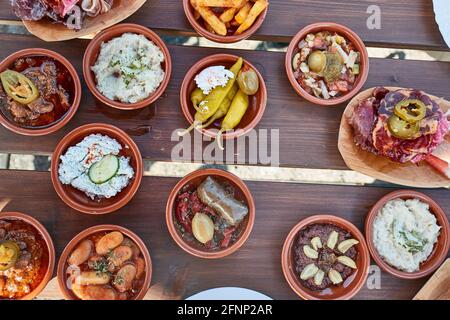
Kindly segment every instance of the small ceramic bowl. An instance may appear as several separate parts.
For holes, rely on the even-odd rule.
[[[367,50],[361,38],[352,30],[342,25],[329,22],[310,24],[298,32],[291,41],[285,57],[285,67],[288,78],[295,91],[305,99],[317,105],[330,106],[340,104],[350,99],[360,91],[367,79],[369,71],[369,58]],[[296,80],[292,66],[293,57],[298,51],[298,44],[310,33],[316,33],[322,31],[336,32],[344,37],[349,41],[354,44],[356,50],[361,53],[360,73],[352,90],[341,96],[327,100],[325,99],[319,98],[306,92]]]
[[[38,127],[34,128],[21,126],[10,119],[0,111],[0,123],[8,129],[16,133],[28,136],[41,136],[53,133],[65,126],[73,117],[77,111],[81,100],[81,95],[82,91],[79,77],[76,71],[70,62],[60,54],[50,50],[39,48],[31,48],[18,51],[5,58],[0,64],[0,72],[2,72],[9,68],[17,59],[32,56],[44,56],[52,58],[62,64],[68,71],[73,79],[74,87],[74,95],[72,104],[68,111],[58,120],[51,124],[44,127]]]
[[[222,258],[231,254],[238,250],[245,242],[248,238],[253,228],[255,217],[255,206],[253,198],[249,189],[241,179],[229,172],[217,169],[200,169],[189,174],[179,181],[172,190],[167,201],[166,212],[166,221],[168,229],[172,237],[175,241],[184,251],[200,258],[213,259],[217,259]],[[230,183],[236,191],[235,196],[237,200],[242,201],[247,205],[249,210],[248,215],[242,223],[246,223],[245,227],[237,241],[226,249],[211,251],[206,250],[196,247],[184,240],[182,236],[175,226],[174,218],[175,204],[176,198],[179,193],[184,187],[188,190],[194,190],[209,176],[214,177],[217,181]]]
[[[89,44],[85,52],[83,59],[83,73],[87,86],[94,96],[103,103],[111,107],[124,110],[133,110],[143,108],[154,102],[163,94],[167,87],[170,80],[172,64],[169,50],[161,38],[155,33],[146,27],[135,24],[119,24],[105,30],[96,35]],[[144,35],[147,39],[151,40],[154,44],[160,48],[164,56],[164,61],[162,64],[162,68],[165,72],[165,76],[162,82],[155,92],[145,99],[136,103],[124,103],[106,98],[97,88],[96,78],[91,68],[96,62],[99,55],[102,43],[106,43],[114,38],[120,37],[123,33],[131,33]]]
[[[240,57],[229,54],[215,54],[202,59],[193,65],[186,74],[181,86],[180,95],[180,100],[182,111],[189,124],[193,123],[196,111],[192,105],[190,97],[191,93],[195,90],[196,86],[194,79],[202,70],[208,67],[222,65],[229,69]],[[264,113],[267,102],[267,91],[263,77],[253,65],[244,59],[244,65],[247,65],[257,73],[259,80],[259,89],[257,93],[249,98],[249,106],[241,121],[234,130],[223,134],[223,139],[232,139],[244,135],[253,129],[260,121]],[[212,124],[207,128],[199,130],[205,135],[214,138],[220,128]],[[220,124],[221,119],[215,121]]]
[[[260,27],[265,19],[266,15],[267,15],[268,7],[259,15],[251,27],[244,32],[238,35],[230,35],[224,36],[216,34],[211,32],[206,29],[202,18],[196,19],[195,16],[195,8],[191,5],[190,0],[183,0],[183,6],[185,14],[190,24],[195,29],[197,33],[206,38],[212,41],[220,43],[234,43],[248,38],[254,34]]]
[[[416,279],[424,277],[432,273],[443,263],[447,256],[450,246],[450,234],[448,218],[443,210],[434,200],[422,193],[411,190],[399,190],[390,193],[381,198],[371,209],[366,217],[365,224],[365,232],[367,244],[372,257],[380,268],[389,273],[397,277],[405,279]],[[407,272],[399,270],[385,262],[383,258],[378,253],[373,243],[373,235],[372,228],[374,220],[386,203],[390,201],[399,198],[405,200],[415,198],[429,205],[430,210],[436,217],[438,225],[441,226],[440,234],[432,252],[428,259],[420,265],[419,271],[415,272]]]
[[[0,220],[2,219],[21,220],[27,223],[37,230],[40,234],[45,242],[47,247],[48,256],[48,260],[42,263],[46,269],[45,273],[39,285],[33,290],[28,294],[21,298],[21,300],[30,300],[36,297],[46,286],[52,277],[55,264],[55,251],[53,242],[48,232],[44,226],[38,221],[32,217],[28,215],[22,213],[16,212],[0,212]]]
[[[144,258],[146,268],[145,273],[145,278],[141,289],[134,299],[137,300],[142,300],[149,288],[152,276],[152,261],[148,250],[141,238],[131,231],[123,227],[115,225],[98,225],[89,228],[79,233],[67,244],[62,253],[57,266],[57,277],[60,290],[67,300],[79,300],[67,286],[67,277],[66,270],[67,260],[75,248],[81,241],[98,232],[107,232],[118,231],[129,238],[138,246],[143,258]]]
[[[123,131],[116,127],[108,124],[95,123],[82,126],[72,131],[63,138],[56,147],[52,155],[51,170],[51,177],[54,188],[61,199],[68,205],[74,209],[84,213],[93,214],[104,214],[113,212],[124,206],[130,201],[137,191],[141,182],[143,173],[143,161],[139,150],[132,138]],[[93,200],[80,191],[74,188],[70,185],[64,185],[60,182],[58,172],[60,161],[60,157],[66,152],[68,148],[75,145],[80,142],[88,135],[98,133],[108,136],[118,141],[122,145],[121,155],[130,158],[130,164],[134,170],[135,175],[126,188],[125,188],[115,196],[107,199]]]
[[[291,230],[286,239],[282,250],[281,259],[282,267],[284,275],[288,283],[294,292],[304,299],[309,300],[345,300],[350,299],[357,294],[364,285],[367,279],[370,262],[370,255],[363,235],[354,225],[346,220],[336,216],[330,215],[316,215],[307,218],[301,221]],[[359,243],[357,246],[358,256],[356,261],[357,269],[350,277],[345,280],[343,285],[334,287],[320,291],[312,291],[301,284],[299,277],[295,269],[295,265],[293,252],[294,248],[294,243],[297,238],[298,233],[307,226],[315,224],[323,224],[334,224],[335,225],[349,232]]]

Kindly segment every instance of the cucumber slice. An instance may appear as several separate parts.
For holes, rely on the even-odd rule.
[[[88,175],[91,181],[96,184],[100,184],[104,183],[108,181],[115,176],[119,169],[119,158],[114,155],[107,155],[99,161],[92,165],[89,169]]]

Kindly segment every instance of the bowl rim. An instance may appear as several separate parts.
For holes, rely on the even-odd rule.
[[[52,277],[55,266],[55,261],[56,257],[54,245],[53,241],[45,226],[32,216],[20,212],[14,211],[8,212],[6,211],[4,212],[0,212],[0,219],[18,219],[23,221],[33,226],[41,235],[45,242],[47,246],[48,254],[48,266],[45,274],[42,280],[36,288],[28,294],[18,300],[30,300],[36,297],[46,286]]]
[[[59,288],[61,292],[66,300],[76,300],[66,287],[64,280],[65,280],[64,273],[64,268],[69,255],[76,246],[83,240],[95,233],[105,231],[119,231],[132,240],[139,248],[146,264],[146,271],[144,283],[140,291],[133,300],[142,300],[147,292],[150,286],[153,270],[151,257],[147,247],[141,238],[135,233],[127,228],[118,225],[106,224],[102,224],[89,227],[78,233],[69,241],[63,250],[57,265],[57,279]]]
[[[169,232],[175,242],[186,252],[197,257],[207,259],[219,259],[232,254],[242,247],[249,237],[254,225],[256,211],[254,200],[249,188],[247,186],[239,177],[227,171],[213,168],[209,168],[205,169],[200,169],[192,172],[181,179],[177,183],[172,189],[168,198],[166,208],[166,224]],[[188,244],[179,234],[174,225],[173,210],[177,194],[187,183],[196,178],[206,176],[219,176],[236,184],[246,199],[249,210],[247,226],[238,240],[228,248],[222,250],[209,252],[197,249]]]
[[[141,183],[143,175],[143,160],[138,147],[132,138],[122,130],[112,125],[103,123],[91,123],[79,127],[73,130],[63,137],[56,147],[51,158],[51,179],[55,190],[59,197],[70,207],[76,210],[87,214],[100,215],[110,213],[118,210],[127,204],[135,195]],[[91,131],[83,137],[95,132],[97,130],[107,130],[112,132],[125,140],[127,144],[135,155],[136,166],[135,171],[135,176],[127,196],[125,196],[119,201],[98,209],[93,209],[88,206],[71,200],[66,194],[58,177],[58,171],[61,155],[71,146],[70,142],[82,132],[87,131]]]
[[[413,190],[402,189],[388,193],[378,200],[371,208],[366,216],[365,223],[365,236],[370,255],[379,267],[386,272],[401,279],[409,279],[409,280],[422,278],[434,272],[446,259],[450,246],[450,230],[447,216],[439,204],[430,197],[420,192]],[[389,265],[379,254],[373,244],[373,235],[372,228],[375,217],[379,214],[379,210],[389,201],[397,198],[406,199],[411,199],[416,198],[423,202],[427,203],[430,207],[430,212],[436,217],[441,228],[441,232],[437,243],[441,242],[444,249],[433,264],[416,272],[406,272]],[[433,251],[426,261],[428,261],[431,256],[437,253]]]
[[[220,35],[210,32],[206,29],[196,20],[191,12],[192,5],[190,4],[190,0],[183,0],[183,8],[187,19],[190,24],[195,31],[202,36],[214,42],[221,43],[233,43],[241,41],[246,39],[250,37],[260,28],[264,21],[268,12],[269,6],[267,6],[263,12],[262,11],[251,27],[242,33],[238,35],[234,35],[224,36]]]
[[[347,300],[352,298],[359,292],[366,282],[368,275],[370,263],[370,256],[364,236],[354,224],[347,220],[338,216],[325,214],[316,215],[310,216],[299,221],[290,231],[284,242],[281,254],[281,258],[282,270],[285,278],[292,290],[303,299],[308,300],[319,300],[321,299],[310,294],[295,280],[296,276],[291,271],[292,269],[288,263],[292,248],[293,242],[299,231],[309,225],[317,223],[325,223],[334,224],[338,223],[346,227],[338,226],[348,231],[357,238],[360,243],[362,250],[358,251],[361,256],[361,265],[356,272],[362,273],[360,280],[356,283],[352,289],[333,299],[342,300]]]
[[[1,111],[0,114],[0,123],[6,128],[15,133],[27,136],[41,136],[53,133],[65,126],[73,117],[76,113],[80,105],[82,92],[81,82],[77,72],[69,60],[57,52],[55,51],[42,48],[26,48],[12,53],[0,62],[0,71],[2,71],[11,65],[16,59],[27,56],[47,56],[61,63],[65,67],[72,77],[74,85],[74,96],[72,104],[63,116],[53,123],[43,128],[39,128],[35,129],[22,127],[6,118]]]
[[[356,32],[344,25],[332,22],[318,22],[306,26],[299,31],[297,33],[290,42],[285,57],[285,68],[288,79],[296,93],[308,101],[321,106],[333,106],[338,105],[347,101],[356,95],[362,88],[366,82],[369,74],[370,65],[368,52],[364,43]],[[339,29],[339,32],[347,38],[355,38],[351,42],[355,44],[361,54],[361,58],[364,63],[364,68],[358,78],[358,82],[354,88],[346,94],[339,97],[327,100],[316,97],[308,93],[297,83],[292,70],[292,64],[293,54],[298,44],[308,33],[317,31],[331,29]]]
[[[205,56],[196,62],[186,73],[181,85],[180,94],[180,105],[184,116],[190,125],[193,123],[194,119],[190,113],[189,110],[193,108],[189,103],[190,102],[188,89],[192,82],[188,82],[190,78],[194,78],[196,73],[197,74],[207,67],[217,64],[224,60],[232,59],[237,61],[240,57],[234,54],[222,53]],[[262,96],[260,106],[259,104],[254,118],[252,120],[246,127],[229,132],[224,132],[222,136],[224,140],[232,139],[240,137],[246,134],[256,127],[264,115],[267,104],[267,88],[264,79],[261,74],[255,66],[247,60],[242,57],[244,64],[246,64],[252,69],[253,69],[258,76],[259,80],[259,87],[258,92],[260,91]],[[198,130],[202,134],[211,138],[215,138],[218,130],[213,130],[206,128]]]
[[[101,102],[108,106],[122,110],[137,110],[149,106],[162,96],[167,88],[171,78],[172,66],[171,56],[167,46],[164,42],[155,32],[148,28],[141,25],[130,23],[121,23],[103,30],[98,33],[89,43],[83,56],[82,66],[84,79],[90,92]],[[161,49],[164,56],[165,70],[164,69],[165,75],[163,80],[155,92],[146,98],[136,103],[126,103],[109,99],[97,90],[95,76],[91,70],[91,66],[89,62],[91,57],[97,49],[100,51],[100,47],[103,42],[107,42],[124,34],[125,33],[133,33],[143,35]],[[109,38],[112,33],[123,29],[120,35]]]

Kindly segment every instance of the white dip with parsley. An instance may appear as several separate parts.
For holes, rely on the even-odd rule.
[[[97,88],[106,98],[126,103],[135,103],[147,98],[159,87],[164,78],[165,74],[161,66],[164,61],[164,55],[159,47],[142,35],[126,33],[121,36],[113,39],[106,43],[102,43],[99,55],[95,65],[91,67],[96,77],[97,83]]]
[[[429,205],[417,199],[411,199],[405,200],[399,199],[395,199],[386,203],[384,207],[380,210],[373,223],[373,243],[380,256],[390,265],[400,270],[408,272],[414,272],[419,270],[420,264],[428,259],[438,238],[440,231],[436,218],[429,210]]]
[[[60,183],[70,185],[83,192],[92,199],[99,198],[109,198],[114,196],[127,186],[134,175],[134,171],[129,162],[129,158],[118,155],[122,147],[118,141],[102,134],[91,134],[83,139],[81,142],[69,148],[64,155],[60,157],[61,162],[58,170]],[[94,179],[96,183],[92,181],[92,177],[98,178],[98,175],[93,175],[93,170],[89,169],[107,157],[112,158],[113,168],[110,175],[103,165],[99,173],[106,174],[105,182],[100,183]]]

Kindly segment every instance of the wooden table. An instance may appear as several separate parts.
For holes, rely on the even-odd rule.
[[[32,172],[5,170],[0,172],[0,203],[6,203],[5,211],[17,210],[30,214],[43,222],[53,237],[58,257],[66,244],[75,234],[92,225],[108,223],[120,224],[133,230],[143,238],[149,249],[155,268],[152,283],[184,297],[205,289],[222,286],[240,286],[258,290],[276,299],[297,299],[282,276],[280,260],[281,247],[288,232],[298,221],[310,215],[327,213],[342,216],[362,228],[365,215],[378,198],[394,190],[394,186],[379,187],[255,182],[248,183],[256,202],[257,209],[255,227],[248,241],[237,253],[217,261],[206,261],[190,256],[177,247],[167,231],[164,218],[166,201],[170,190],[176,183],[177,178],[144,177],[140,190],[128,205],[114,214],[98,217],[89,216],[76,212],[65,205],[54,192],[48,172]],[[139,111],[127,112],[112,109],[95,100],[83,82],[83,97],[78,113],[66,127],[52,135],[35,138],[20,136],[0,127],[0,153],[51,154],[58,141],[69,131],[83,124],[94,122],[111,123],[129,132],[137,143],[145,159],[169,161],[171,149],[177,143],[169,141],[172,130],[187,126],[179,105],[179,89],[185,73],[194,62],[212,53],[229,52],[240,55],[257,66],[264,76],[268,90],[268,104],[263,118],[257,129],[280,129],[280,163],[282,167],[347,170],[337,148],[337,134],[341,115],[346,105],[334,107],[317,107],[299,98],[289,84],[284,69],[284,53],[175,46],[169,46],[173,63],[172,79],[164,96],[151,106]],[[266,20],[254,38],[269,41],[287,41],[302,27],[310,23],[325,20],[343,23],[357,31],[368,45],[381,47],[422,48],[447,50],[434,21],[431,0],[370,1],[346,0],[327,1],[313,0],[272,0]],[[370,75],[365,87],[388,85],[420,88],[432,94],[450,99],[450,63],[440,62],[371,59]],[[180,35],[195,35],[186,20],[179,0],[151,0],[127,21],[149,26],[161,34]],[[19,49],[37,47],[52,49],[66,56],[74,65],[82,78],[81,66],[82,56],[89,40],[74,40],[63,43],[46,43],[30,35],[0,34],[0,59]],[[427,279],[411,281],[398,279],[382,273],[381,290],[363,289],[356,298],[362,299],[411,299]],[[382,11],[382,30],[370,30],[366,29],[367,7],[372,4],[379,5]],[[450,214],[450,200],[448,190],[423,190],[432,197]],[[18,19],[10,12],[7,0],[0,3],[0,22],[10,24]]]

